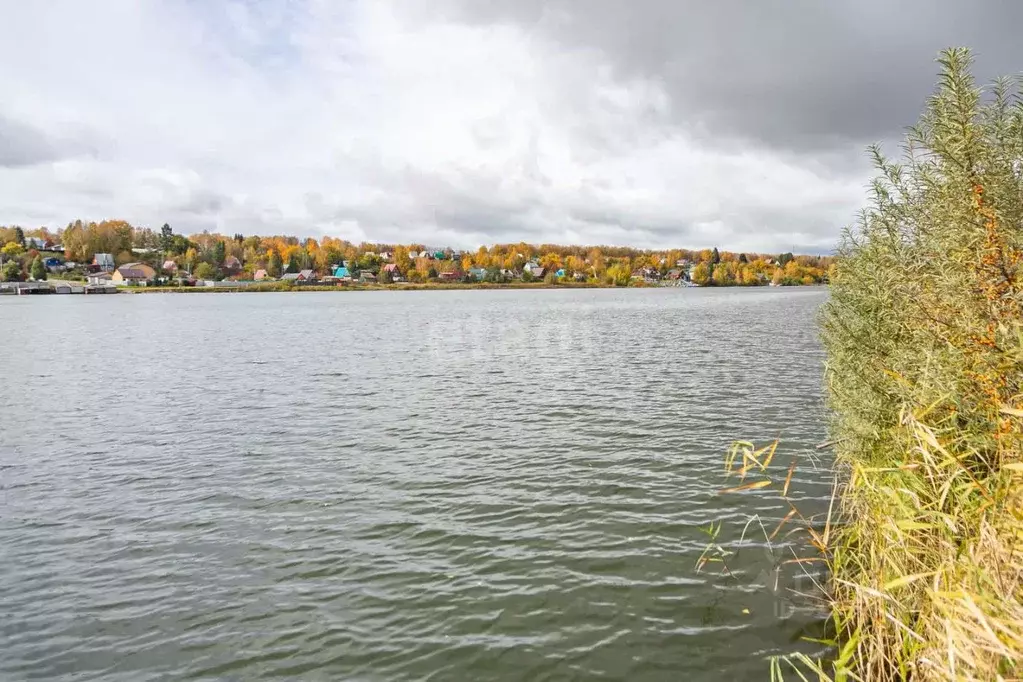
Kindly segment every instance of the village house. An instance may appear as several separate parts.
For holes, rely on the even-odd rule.
[[[316,281],[317,278],[315,272],[311,269],[304,269],[297,273],[286,273],[279,278],[283,281],[296,282],[307,282]]]
[[[483,281],[486,276],[486,270],[482,268],[470,268],[469,273],[475,281]]]
[[[95,273],[87,274],[87,283],[91,285],[108,285],[112,284],[110,274],[106,272],[99,272]]]
[[[314,270],[310,269],[303,269],[298,273],[300,277],[300,281],[317,281],[317,276]]]
[[[262,281],[270,278],[269,277],[267,270],[263,269],[257,269],[254,274],[254,280],[258,281]]]
[[[650,267],[643,267],[632,272],[631,279],[644,281],[648,283],[653,283],[660,280],[660,276],[657,270]]]
[[[334,269],[332,276],[342,281],[351,281],[352,277],[349,270],[346,266],[342,265]]]
[[[383,266],[382,272],[387,274],[390,278],[392,282],[401,282],[403,279],[396,263],[388,263]]]
[[[152,267],[144,263],[138,262],[123,265],[115,270],[111,277],[111,281],[116,284],[139,285],[144,285],[149,281],[155,279],[156,273]]]
[[[162,265],[162,269],[166,272],[170,273],[174,273],[178,270],[178,266],[176,262],[171,259],[166,259]]]
[[[241,271],[242,267],[241,261],[236,256],[229,256],[224,259],[223,269],[225,273],[233,275]]]
[[[369,271],[364,270],[360,272],[360,282],[367,283],[373,283],[377,282],[377,278],[375,274]]]

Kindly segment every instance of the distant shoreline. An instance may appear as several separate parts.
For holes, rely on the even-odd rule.
[[[89,293],[124,294],[186,294],[239,293],[280,293],[390,291],[466,290],[611,289],[685,289],[689,288],[712,289],[798,288],[828,285],[823,283],[772,286],[766,285],[695,286],[664,286],[649,284],[631,284],[625,287],[597,282],[567,282],[555,284],[544,282],[524,282],[516,281],[503,283],[478,282],[474,283],[457,282],[415,283],[406,282],[389,284],[355,283],[341,285],[325,284],[290,285],[277,282],[234,286],[222,283],[212,287],[202,286],[171,287],[165,286],[151,286],[106,287],[105,291]],[[53,287],[68,285],[76,287],[85,287],[83,283],[64,280],[40,281],[34,289],[45,288],[48,283]],[[65,292],[46,292],[52,295],[69,295]],[[16,292],[0,291],[12,294]]]
[[[232,286],[224,283],[214,287],[197,286],[193,287],[119,287],[117,293],[142,294],[171,293],[285,293],[320,292],[394,291],[496,289],[546,289],[571,288],[575,289],[616,288],[611,285],[595,283],[574,283],[550,284],[543,282],[477,283],[444,282],[440,283],[349,284],[345,285],[318,284],[300,285],[283,285],[277,284]],[[661,288],[649,286],[632,288]]]

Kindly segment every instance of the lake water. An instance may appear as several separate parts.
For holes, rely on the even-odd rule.
[[[531,290],[0,298],[0,679],[94,680],[265,679],[357,680],[764,680],[768,655],[791,651],[800,632],[820,617],[786,591],[798,581],[783,568],[779,591],[764,583],[787,551],[779,538],[772,553],[759,541],[728,562],[696,571],[710,521],[725,520],[720,542],[734,542],[753,513],[771,530],[789,508],[774,494],[724,494],[723,458],[732,439],[780,440],[780,479],[794,456],[804,461],[792,489],[806,511],[821,509],[828,478],[807,465],[814,445],[825,439],[819,346],[814,325],[824,288],[764,289]]]

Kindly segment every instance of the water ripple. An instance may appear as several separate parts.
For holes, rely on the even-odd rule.
[[[0,299],[8,386],[31,386],[32,401],[7,390],[0,399],[0,677],[82,680],[347,679],[367,680],[764,679],[766,655],[791,650],[793,637],[818,621],[818,614],[764,585],[778,567],[765,542],[746,543],[727,573],[694,570],[708,539],[700,527],[722,519],[722,544],[734,548],[752,513],[771,529],[789,508],[773,495],[720,495],[723,454],[733,438],[783,439],[779,458],[804,457],[823,436],[819,347],[812,324],[823,290],[486,291],[227,296]],[[829,478],[807,466],[794,477],[793,489],[809,513],[826,505]]]

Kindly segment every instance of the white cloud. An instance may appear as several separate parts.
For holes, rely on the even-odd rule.
[[[668,114],[680,106],[654,77],[623,76],[600,50],[561,45],[514,23],[453,24],[402,11],[409,3],[382,0],[206,3],[114,0],[29,3],[2,0],[5,20],[0,26],[0,115],[37,137],[30,149],[45,149],[34,163],[0,164],[0,223],[59,226],[75,218],[120,217],[149,226],[170,222],[177,230],[343,236],[354,239],[421,241],[466,246],[499,241],[534,241],[787,250],[794,245],[827,249],[862,199],[863,166],[848,173],[818,173],[778,151],[709,144],[705,132],[679,125]]]

